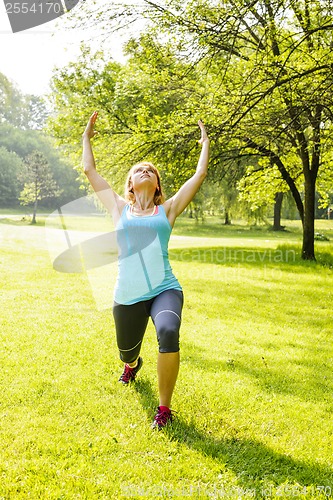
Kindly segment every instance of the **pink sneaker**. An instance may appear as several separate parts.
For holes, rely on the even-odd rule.
[[[173,414],[171,409],[163,410],[162,410],[160,406],[157,408],[157,412],[154,418],[154,420],[151,427],[153,429],[157,428],[159,430],[166,426],[169,422],[172,423],[174,415]]]
[[[132,368],[127,364],[125,364],[124,370],[122,374],[119,379],[119,382],[122,382],[123,384],[127,384],[130,382],[135,380],[137,372],[140,370],[143,364],[143,360],[140,356],[138,359],[137,366],[133,368]]]

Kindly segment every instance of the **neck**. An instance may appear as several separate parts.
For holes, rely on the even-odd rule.
[[[143,211],[154,208],[154,198],[151,194],[141,193],[135,193],[136,201],[135,199],[134,207],[139,209]]]

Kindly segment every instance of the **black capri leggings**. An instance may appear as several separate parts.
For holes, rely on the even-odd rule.
[[[149,300],[143,301],[130,305],[123,305],[115,302],[113,308],[113,313],[116,329],[117,343],[121,360],[126,363],[130,363],[136,360],[140,352],[143,339],[150,316],[155,326],[160,353],[179,352],[179,332],[181,321],[181,315],[183,303],[183,294],[180,290],[171,289],[163,292],[157,296]]]

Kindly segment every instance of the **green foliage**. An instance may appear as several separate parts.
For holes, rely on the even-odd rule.
[[[10,151],[14,152],[22,158],[31,152],[38,147],[40,141],[39,140],[41,136],[39,132],[32,130],[24,130],[17,127],[7,122],[2,122],[4,123],[0,123],[0,145]]]
[[[46,118],[48,114],[44,100],[41,97],[32,95],[23,95],[9,79],[4,74],[0,73],[0,123],[5,122],[22,129],[42,129],[45,123]]]
[[[28,104],[29,110],[29,117],[28,121],[27,126],[30,129],[38,130],[42,130],[45,126],[47,118],[49,114],[47,110],[46,103],[44,99],[38,96],[29,95],[25,97]]]
[[[0,147],[0,206],[7,207],[14,206],[19,194],[19,186],[18,175],[22,168],[22,160],[16,153],[8,151],[8,150],[1,146]]]
[[[27,108],[25,105],[24,98],[18,90],[10,81],[6,76],[0,73],[0,122],[6,121],[18,127],[22,127],[26,123],[27,119]]]
[[[183,76],[188,66],[177,61],[168,49],[161,55],[150,37],[144,37],[140,45],[128,45],[128,52],[132,54],[129,62],[122,68],[114,63],[106,63],[101,53],[92,55],[84,48],[80,60],[55,75],[53,80],[54,104],[58,113],[49,123],[51,133],[56,136],[72,155],[77,163],[81,155],[81,146],[78,142],[91,111],[97,108],[100,112],[97,126],[98,134],[94,140],[94,150],[99,170],[106,177],[110,179],[115,187],[121,187],[129,167],[134,163],[145,158],[153,161],[163,170],[166,189],[175,190],[194,169],[199,151],[195,151],[197,129],[196,122],[200,116],[196,111],[196,117],[189,118],[184,108],[193,106],[189,98],[195,84],[195,79]],[[89,67],[85,73],[83,69]]]
[[[283,181],[277,167],[274,165],[267,168],[267,160],[263,159],[259,159],[257,168],[250,166],[246,170],[246,174],[242,177],[237,186],[240,194],[239,199],[244,200],[250,204],[250,209],[254,211],[264,206],[268,206],[273,204],[275,194],[279,192],[287,192],[288,187]]]

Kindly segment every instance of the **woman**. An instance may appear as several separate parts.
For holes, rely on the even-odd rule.
[[[83,134],[83,161],[84,171],[94,190],[111,214],[117,230],[117,237],[120,250],[118,279],[115,289],[115,300],[113,310],[120,358],[125,363],[124,370],[119,380],[125,385],[134,380],[144,361],[139,355],[144,334],[150,317],[155,325],[159,347],[157,366],[159,395],[159,405],[152,427],[160,429],[172,421],[171,400],[179,369],[179,333],[183,300],[182,288],[172,272],[168,258],[168,244],[171,232],[176,219],[189,204],[199,189],[207,174],[209,155],[209,141],[203,122],[198,122],[201,133],[200,143],[202,148],[195,174],[173,196],[165,202],[158,171],[151,163],[145,162],[140,163],[131,168],[126,182],[124,198],[115,193],[105,179],[97,173],[90,140],[95,136],[94,126],[98,115],[95,111],[90,118]]]

